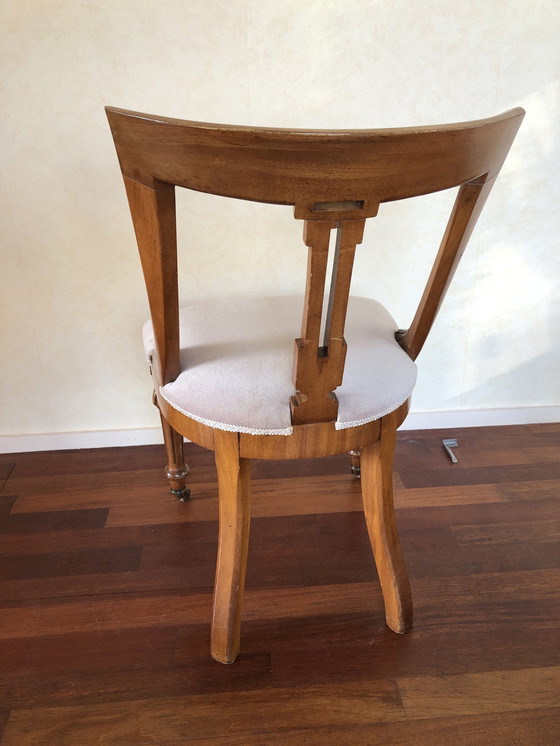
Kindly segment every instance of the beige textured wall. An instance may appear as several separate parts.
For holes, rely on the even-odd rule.
[[[557,350],[559,262],[560,5],[554,0],[474,0],[466,4],[442,0],[196,0],[27,0],[0,4],[1,107],[1,327],[0,434],[22,434],[149,427],[156,424],[138,331],[148,312],[124,194],[103,107],[107,104],[185,118],[252,124],[305,127],[370,127],[446,122],[488,116],[518,104],[529,111],[504,172],[492,196],[420,362],[420,378],[413,404],[416,411],[452,410],[559,405],[560,362]],[[298,289],[306,253],[289,209],[227,202],[221,220],[204,221],[207,196],[181,193],[182,297],[196,300],[226,291],[239,294]],[[440,235],[452,197],[447,194],[384,207],[368,227],[359,258],[354,291],[385,301],[400,325],[406,326]]]

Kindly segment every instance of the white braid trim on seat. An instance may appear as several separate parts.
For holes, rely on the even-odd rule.
[[[380,419],[390,414],[396,410],[401,406],[409,399],[408,395],[403,401],[380,414],[376,416],[360,420],[356,420],[348,422],[335,422],[335,430],[340,430],[349,429],[355,427],[361,426]]]
[[[160,387],[160,393],[165,400],[175,409],[184,415],[202,424],[213,428],[231,432],[237,432],[255,435],[273,435],[288,436],[293,434],[293,426],[282,430],[272,429],[258,429],[241,426],[235,426],[207,419],[186,411],[169,401],[163,392],[163,387]],[[335,422],[335,430],[338,431],[364,425],[388,415],[397,409],[407,401],[408,397],[396,406],[375,417],[349,422]]]
[[[293,434],[293,426],[281,430],[275,429],[258,429],[242,426],[237,426],[211,420],[205,418],[186,411],[169,400],[163,392],[163,387],[160,387],[160,393],[165,400],[175,409],[190,418],[202,424],[212,428],[232,432],[237,432],[255,435],[275,435],[288,436]]]

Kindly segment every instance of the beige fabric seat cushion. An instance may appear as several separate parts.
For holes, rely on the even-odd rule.
[[[303,297],[282,296],[265,298],[232,299],[201,304],[180,309],[181,373],[175,381],[161,388],[162,396],[175,408],[195,420],[219,429],[258,434],[291,434],[290,398],[295,392],[292,380],[294,340],[299,335],[303,308]],[[343,384],[336,391],[339,407],[336,429],[344,429],[375,420],[396,409],[411,395],[416,379],[416,366],[394,340],[397,326],[387,310],[374,300],[351,297],[349,303],[346,328],[347,354]],[[148,358],[154,353],[154,342],[151,321],[144,326],[144,345]]]

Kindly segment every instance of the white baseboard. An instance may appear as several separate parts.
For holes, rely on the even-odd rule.
[[[494,409],[430,412],[410,412],[400,429],[405,430],[428,429],[446,429],[491,426],[517,425],[560,422],[560,406],[552,406],[548,407],[534,407],[503,409]]]
[[[146,429],[78,432],[4,436],[0,436],[0,453],[15,453],[54,450],[97,448],[157,444],[163,442],[160,428],[144,428]],[[493,409],[462,411],[428,412],[422,413],[411,412],[403,424],[400,430],[433,429],[447,429],[471,427],[529,424],[560,422],[560,405],[549,407],[532,407],[512,409]]]
[[[113,447],[157,444],[163,442],[161,429],[159,427],[131,430],[90,431],[8,436],[0,436],[0,453],[15,453],[54,450],[62,450]]]

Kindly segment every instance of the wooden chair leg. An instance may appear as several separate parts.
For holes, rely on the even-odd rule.
[[[233,663],[238,655],[240,644],[240,626],[246,567],[250,522],[250,459],[239,458],[239,438],[237,433],[214,430],[214,440],[219,492],[219,534],[217,564],[215,581],[211,644],[211,655],[217,661],[228,664]]]
[[[394,513],[392,476],[393,466],[393,456],[396,439],[396,420],[390,415],[383,418],[380,441],[364,447],[361,452],[361,486],[366,522],[382,590],[385,605],[386,623],[394,631],[401,634],[405,632],[412,626],[413,610],[410,587],[405,564],[401,551]]]
[[[167,465],[165,470],[165,474],[170,483],[170,492],[182,501],[187,501],[190,495],[190,490],[186,485],[186,478],[189,472],[189,467],[185,464],[183,450],[183,436],[172,428],[160,410],[160,415],[164,441],[167,455]]]

